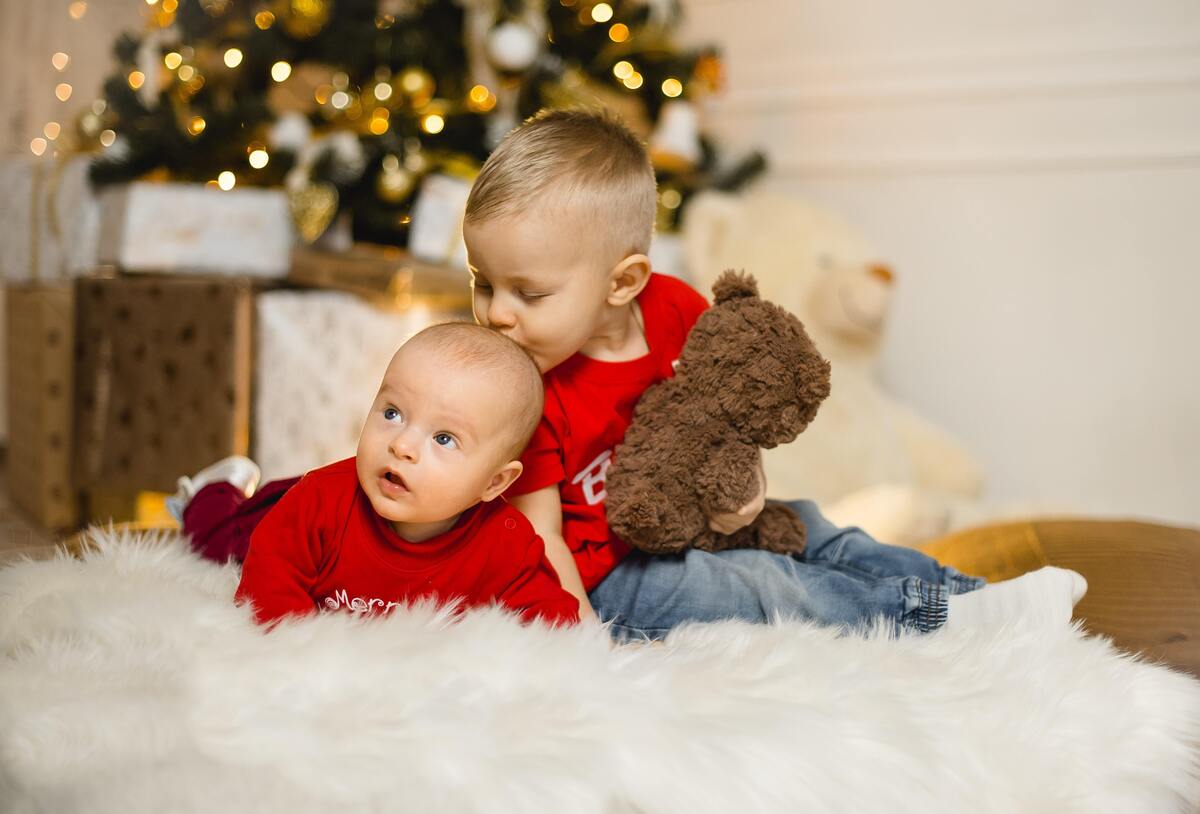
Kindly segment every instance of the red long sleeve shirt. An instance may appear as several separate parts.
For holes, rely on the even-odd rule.
[[[501,498],[467,509],[448,532],[417,544],[403,539],[376,513],[358,483],[353,457],[310,472],[285,494],[254,531],[235,600],[252,602],[257,620],[263,623],[318,610],[347,610],[353,613],[379,614],[415,601],[431,599],[439,603],[461,600],[462,609],[495,603],[518,611],[525,621],[539,617],[550,623],[572,623],[578,620],[578,601],[562,588],[545,554],[543,544],[526,518]]]

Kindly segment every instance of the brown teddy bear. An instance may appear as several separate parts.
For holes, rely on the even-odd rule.
[[[628,544],[650,553],[673,553],[692,547],[713,551],[735,548],[759,548],[786,553],[804,550],[806,529],[792,511],[781,504],[768,504],[753,523],[729,536],[709,530],[710,516],[737,511],[757,494],[759,450],[792,441],[813,419],[830,389],[830,366],[817,350],[798,319],[780,307],[760,299],[754,277],[729,270],[713,284],[714,305],[698,318],[687,339],[673,377],[653,386],[642,395],[622,444],[617,447],[606,479],[608,524]]]

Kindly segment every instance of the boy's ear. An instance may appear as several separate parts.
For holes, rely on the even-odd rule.
[[[505,464],[496,472],[481,496],[482,502],[490,502],[503,493],[517,478],[523,470],[523,466],[520,461],[513,460]]]
[[[633,254],[625,258],[613,268],[610,274],[610,292],[606,302],[611,306],[620,306],[627,304],[635,299],[641,292],[648,282],[651,271],[651,260],[646,254]]]

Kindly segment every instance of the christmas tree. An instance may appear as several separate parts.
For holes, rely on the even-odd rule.
[[[287,187],[302,237],[313,241],[339,211],[351,215],[355,239],[404,245],[420,180],[430,172],[470,177],[507,131],[544,106],[600,105],[614,110],[649,143],[660,185],[659,230],[671,230],[690,195],[705,187],[736,188],[762,169],[764,159],[756,153],[732,165],[720,161],[712,144],[699,131],[694,100],[721,87],[723,66],[713,48],[678,48],[670,37],[680,15],[673,0],[177,0],[148,0],[151,19],[144,33],[123,35],[114,46],[119,68],[104,84],[104,97],[80,123],[82,133],[107,144],[91,171],[98,185],[153,175],[229,188],[239,185]]]

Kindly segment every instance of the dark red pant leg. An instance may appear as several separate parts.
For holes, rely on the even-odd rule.
[[[238,489],[228,482],[211,483],[199,490],[183,512],[183,532],[191,537],[192,546],[201,556],[222,563],[232,558],[240,562],[245,559],[252,533],[264,516],[300,478],[290,478],[273,481],[264,485],[248,498]]]

